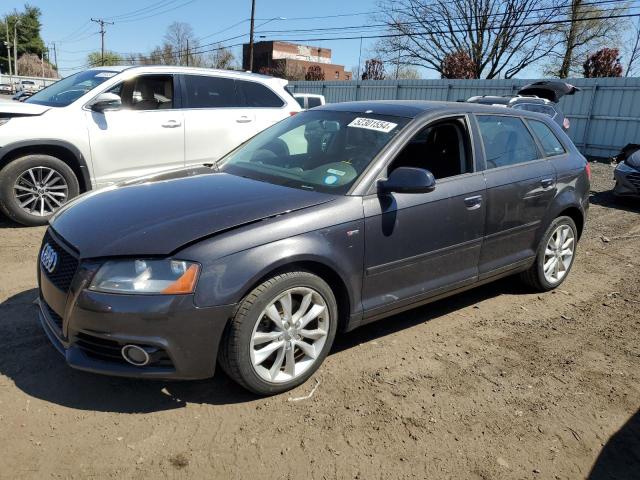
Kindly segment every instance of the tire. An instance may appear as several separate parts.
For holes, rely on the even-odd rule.
[[[537,250],[536,258],[534,264],[526,271],[521,274],[521,279],[528,285],[537,291],[543,292],[555,289],[565,281],[569,274],[575,259],[578,236],[577,230],[574,220],[567,216],[559,216],[549,226],[543,235]],[[565,268],[564,273],[560,279],[550,280],[545,273],[545,255],[550,239],[561,227],[569,228],[573,236],[572,249],[572,254],[566,267],[565,262],[559,263]],[[568,257],[561,257],[565,259]]]
[[[332,345],[337,330],[338,310],[334,294],[328,284],[316,275],[305,271],[296,271],[279,274],[267,280],[257,287],[242,300],[233,318],[226,327],[220,347],[219,363],[228,376],[248,390],[260,395],[274,395],[291,389],[304,383],[318,368],[326,357]],[[280,329],[265,313],[265,309],[273,303],[280,322],[287,315],[281,315],[278,306],[283,307],[277,300],[282,295],[291,294],[292,301],[291,317],[294,322],[300,306],[307,293],[311,293],[311,302],[298,322],[304,322],[307,316],[312,317],[312,310],[319,312],[323,301],[326,308],[307,324],[308,329],[301,327],[302,336],[291,338],[291,354],[286,347],[291,332],[297,332],[291,323],[292,330]],[[276,349],[258,366],[253,364],[266,353],[255,353],[265,345],[270,348],[283,342],[283,347]],[[327,331],[323,341],[307,339],[304,335],[312,333]],[[267,335],[281,335],[273,340],[254,344],[260,334]],[[290,355],[299,360],[293,362],[294,376],[288,373]],[[304,352],[298,345],[302,342],[313,342],[312,348],[306,347]],[[314,360],[306,354],[311,350],[315,356]],[[275,365],[280,358],[281,365]]]
[[[29,226],[45,225],[59,207],[56,202],[65,203],[79,194],[79,185],[77,177],[69,166],[58,158],[49,155],[33,154],[13,160],[0,171],[0,209],[9,218],[18,223]],[[49,186],[40,191],[42,197],[30,187],[31,179],[35,178],[36,182],[46,179],[51,172],[53,172],[48,182]],[[20,205],[34,196],[37,197],[35,201],[28,204],[24,208]],[[33,195],[26,191],[26,187],[32,190]],[[29,171],[35,176],[31,178]]]

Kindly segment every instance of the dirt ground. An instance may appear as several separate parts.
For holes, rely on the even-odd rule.
[[[151,382],[112,378],[77,372],[67,367],[39,328],[34,304],[36,256],[44,228],[21,228],[0,219],[0,470],[0,478],[249,478],[376,479],[399,478],[511,479],[640,479],[640,204],[618,204],[611,198],[612,166],[595,163],[591,212],[571,276],[559,290],[538,296],[510,278],[370,325],[341,337],[321,369],[309,382],[292,392],[267,399],[249,395],[220,372],[212,380],[186,383]],[[310,399],[289,401],[309,394],[318,385]]]

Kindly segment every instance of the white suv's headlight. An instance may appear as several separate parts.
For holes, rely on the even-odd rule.
[[[3,117],[1,118],[0,119],[0,126],[1,126],[7,123],[11,118],[9,117]]]
[[[135,260],[118,260],[108,261],[102,265],[94,277],[89,287],[90,290],[108,293],[141,294],[188,294],[194,292],[200,268],[198,263],[179,260],[171,260],[137,259]]]

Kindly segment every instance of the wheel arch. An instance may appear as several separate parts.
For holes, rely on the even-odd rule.
[[[557,217],[566,215],[572,219],[576,225],[579,240],[584,228],[586,217],[586,212],[581,202],[581,198],[577,190],[573,188],[568,188],[557,195],[549,209],[543,222],[543,227],[540,236]]]
[[[324,262],[313,259],[300,258],[289,262],[273,266],[260,273],[259,277],[246,285],[243,289],[240,298],[244,298],[254,289],[268,279],[281,273],[296,271],[307,271],[317,276],[327,283],[331,288],[335,295],[338,308],[338,333],[347,330],[349,326],[349,320],[352,312],[351,303],[351,297],[346,283],[340,274],[331,266]]]
[[[24,156],[34,154],[38,154],[54,156],[68,165],[74,172],[78,180],[81,193],[92,189],[90,174],[87,164],[82,154],[78,148],[68,142],[60,140],[33,140],[31,141],[17,142],[5,146],[0,150],[1,154],[0,159],[0,170],[15,160]]]
[[[583,212],[579,208],[575,206],[570,206],[560,212],[556,215],[556,218],[560,216],[567,216],[571,218],[574,222],[577,228],[578,240],[581,236],[584,228],[584,221],[585,221]]]

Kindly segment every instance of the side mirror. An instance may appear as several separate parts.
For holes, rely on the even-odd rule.
[[[99,112],[101,113],[108,110],[119,110],[122,106],[121,96],[113,93],[102,93],[96,97],[90,107],[92,111]]]
[[[400,167],[392,171],[392,172],[387,180],[380,180],[378,183],[379,191],[386,193],[396,192],[399,193],[425,193],[433,191],[436,185],[436,181],[432,173],[426,169],[409,167]]]

